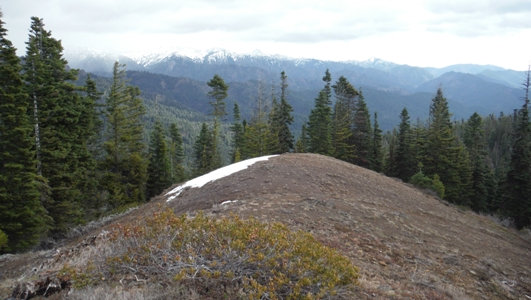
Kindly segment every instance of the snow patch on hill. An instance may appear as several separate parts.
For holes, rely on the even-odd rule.
[[[235,173],[245,169],[257,162],[266,160],[277,155],[269,155],[250,159],[235,163],[215,170],[211,172],[186,182],[186,183],[175,188],[164,195],[168,197],[167,202],[171,201],[180,195],[184,189],[189,188],[199,188],[210,182],[217,180]]]

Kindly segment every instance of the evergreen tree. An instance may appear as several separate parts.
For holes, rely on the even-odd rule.
[[[24,78],[32,106],[30,112],[33,118],[35,130],[34,134],[38,173],[45,177],[50,189],[50,197],[44,197],[47,193],[41,193],[44,199],[43,204],[54,221],[53,234],[62,234],[73,224],[82,222],[82,204],[83,192],[80,184],[89,172],[83,169],[88,166],[79,163],[87,159],[87,146],[88,133],[86,129],[82,127],[88,111],[78,89],[70,83],[77,78],[77,71],[69,69],[66,61],[62,56],[63,49],[60,42],[52,37],[50,32],[45,30],[43,20],[32,16],[32,21],[25,60],[24,69]]]
[[[212,144],[213,140],[212,137],[212,133],[208,129],[206,123],[202,123],[202,125],[200,133],[194,144],[194,153],[195,175],[201,175],[207,173],[212,170]]]
[[[370,168],[371,154],[370,148],[371,144],[371,132],[370,117],[368,109],[363,96],[363,93],[360,91],[358,99],[354,116],[353,125],[353,139],[356,150],[356,157],[354,161],[357,165],[367,168]]]
[[[359,94],[357,90],[351,85],[345,77],[341,76],[333,87],[336,100],[333,110],[332,123],[332,132],[331,136],[332,144],[332,152],[334,157],[349,162],[354,162],[356,149],[353,143],[353,135],[352,131],[353,125],[353,109],[355,105],[355,99]]]
[[[143,128],[141,120],[145,110],[140,97],[140,90],[136,87],[127,85],[125,78],[125,66],[115,62],[113,69],[113,81],[106,99],[106,109],[105,113],[107,125],[107,136],[104,144],[105,156],[104,165],[106,172],[102,182],[110,197],[110,207],[117,208],[143,202],[146,194],[145,189],[147,177],[147,168],[148,162],[145,157],[145,146],[143,138]]]
[[[293,121],[293,117],[291,114],[293,110],[292,106],[287,102],[287,89],[288,85],[287,80],[287,76],[283,70],[281,73],[281,88],[280,103],[276,105],[276,100],[274,100],[271,112],[271,130],[278,138],[278,149],[277,153],[283,153],[288,152],[293,149],[294,143],[294,139],[289,128]]]
[[[373,134],[371,148],[372,153],[371,158],[372,158],[371,165],[371,169],[377,172],[381,172],[383,169],[383,164],[382,141],[382,131],[379,126],[377,119],[377,114],[375,111],[374,116]]]
[[[212,114],[214,117],[214,121],[212,133],[212,149],[211,151],[212,155],[211,168],[214,169],[221,167],[222,164],[221,159],[221,155],[219,152],[219,145],[220,125],[221,119],[226,115],[224,99],[227,97],[228,86],[220,76],[216,74],[207,84],[211,89],[208,93],[208,96],[212,98],[211,104],[213,108]]]
[[[171,178],[170,165],[168,153],[168,149],[161,122],[156,120],[151,136],[149,151],[149,158],[147,189],[147,195],[148,199],[161,193],[166,188],[170,186],[172,182]]]
[[[301,133],[298,139],[297,140],[294,151],[297,153],[303,153],[307,152],[308,146],[308,138],[306,126],[304,123],[301,128]]]
[[[468,157],[463,148],[457,143],[450,119],[450,114],[447,101],[443,94],[440,87],[430,106],[430,122],[427,134],[426,147],[425,155],[423,164],[427,174],[432,176],[438,174],[445,187],[445,196],[448,201],[455,203],[464,205],[468,204],[467,193],[470,191],[462,189],[469,184],[469,178],[460,178],[468,174],[469,166],[466,166]]]
[[[176,124],[171,122],[169,132],[170,136],[169,153],[170,167],[170,171],[172,183],[176,183],[181,182],[185,179],[184,169],[182,164],[184,159],[184,155],[183,142],[182,137]]]
[[[503,201],[504,199],[503,207],[505,214],[513,218],[517,228],[522,228],[531,225],[531,124],[528,111],[529,101],[530,75],[531,71],[528,71],[526,80],[524,84],[525,94],[524,103],[522,107],[518,112],[512,153],[509,171],[506,178]]]
[[[328,155],[332,154],[331,137],[331,109],[330,105],[331,89],[330,85],[331,77],[329,72],[327,69],[322,81],[325,81],[325,87],[320,92],[318,96],[315,100],[315,105],[310,114],[307,128],[309,141],[308,150],[310,152]]]
[[[244,144],[244,134],[243,125],[241,121],[239,106],[235,102],[233,110],[233,117],[234,121],[232,127],[231,125],[231,129],[233,136],[233,140],[232,147],[233,145],[232,157],[232,161],[235,162],[239,161],[241,158],[241,152],[243,148]],[[240,159],[236,160],[237,156]]]
[[[482,119],[476,112],[467,120],[464,135],[464,143],[470,156],[472,171],[472,178],[471,187],[472,191],[471,198],[471,208],[477,212],[482,211],[487,211],[487,207],[489,198],[489,191],[488,186],[490,174],[491,174],[487,164],[487,157],[484,134],[482,123]]]
[[[412,137],[408,111],[404,107],[400,115],[401,121],[399,128],[397,146],[396,150],[396,154],[394,158],[394,162],[395,166],[394,169],[396,173],[393,175],[407,182],[416,172],[416,168],[417,164],[415,160],[414,154]]]
[[[255,111],[250,123],[245,128],[244,138],[245,144],[242,153],[244,158],[249,158],[278,153],[278,139],[277,132],[273,131],[271,123],[273,117],[270,117],[276,113],[269,113],[269,121],[267,117],[267,107],[265,103],[261,87],[261,85],[259,88]],[[276,109],[279,109],[279,104],[275,105],[273,100],[272,110],[276,106]]]
[[[4,246],[0,241],[0,253],[17,251],[26,249],[36,244],[42,236],[46,233],[49,220],[47,213],[40,201],[40,190],[39,186],[43,184],[37,175],[37,166],[34,149],[34,143],[31,137],[32,127],[27,114],[29,100],[28,96],[24,91],[24,85],[20,75],[21,67],[16,51],[12,44],[6,37],[7,31],[3,26],[2,15],[0,11],[0,234],[4,233],[3,238]]]

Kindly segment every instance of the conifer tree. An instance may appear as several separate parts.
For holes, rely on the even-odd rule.
[[[528,70],[526,80],[524,84],[525,95],[523,107],[518,111],[512,154],[509,171],[508,171],[504,187],[503,202],[503,207],[505,214],[513,218],[517,228],[522,228],[531,225],[531,123],[529,119],[529,107],[530,71]]]
[[[322,81],[325,81],[325,87],[320,92],[318,96],[315,100],[315,105],[310,114],[307,129],[309,141],[308,150],[310,152],[328,155],[332,154],[331,139],[331,106],[330,108],[331,100],[331,85],[330,87],[331,77],[329,72],[327,69]]]
[[[278,137],[278,149],[277,153],[282,153],[289,152],[294,147],[294,139],[289,128],[293,121],[293,117],[291,114],[293,110],[292,106],[287,102],[287,89],[288,85],[287,80],[287,76],[283,70],[281,73],[281,86],[280,103],[276,104],[276,99],[273,97],[273,104],[270,116],[271,131]]]
[[[469,192],[468,187],[470,178],[467,178],[469,171],[469,166],[468,155],[463,148],[458,143],[455,136],[450,119],[450,114],[447,101],[443,94],[440,87],[430,106],[430,116],[425,155],[423,164],[426,170],[426,174],[430,176],[437,174],[440,178],[445,187],[445,197],[448,201],[459,204],[467,205],[468,200],[467,195]]]
[[[241,158],[241,152],[243,148],[244,144],[244,135],[243,126],[241,122],[241,119],[239,107],[235,102],[233,110],[233,117],[234,121],[231,127],[232,135],[233,133],[233,137],[232,148],[233,146],[232,155],[232,161],[235,162],[239,161]],[[238,160],[235,158],[239,158]]]
[[[125,66],[115,62],[113,69],[113,81],[106,99],[106,109],[105,113],[107,125],[106,140],[104,144],[105,156],[104,165],[106,173],[103,179],[103,183],[110,196],[110,207],[117,208],[143,202],[146,195],[145,189],[147,177],[147,168],[148,162],[145,156],[145,146],[143,138],[143,128],[141,120],[145,112],[140,95],[140,90],[136,87],[127,85],[125,77]]]
[[[200,133],[194,144],[194,153],[195,175],[201,175],[213,170],[212,165],[212,144],[213,140],[212,138],[212,134],[205,123],[202,123]]]
[[[214,122],[212,132],[212,155],[211,168],[214,169],[221,167],[222,164],[221,159],[221,155],[219,152],[219,137],[220,133],[221,119],[226,115],[224,99],[227,97],[227,93],[229,86],[225,84],[224,80],[217,74],[206,84],[212,89],[208,92],[208,96],[212,98],[211,104],[213,108],[212,114],[214,117]]]
[[[45,177],[50,189],[50,197],[44,197],[43,204],[54,221],[53,234],[62,234],[73,224],[82,222],[82,198],[83,192],[79,183],[86,179],[86,165],[80,165],[79,157],[87,157],[86,142],[88,138],[88,133],[82,125],[88,111],[77,87],[73,86],[71,82],[77,78],[77,70],[68,69],[67,62],[63,57],[61,42],[53,38],[50,32],[45,30],[43,20],[32,16],[32,21],[24,66],[24,78],[32,107],[30,112],[33,120],[35,130],[34,134],[38,165],[38,173]]]
[[[356,150],[356,157],[354,161],[357,165],[368,168],[370,167],[371,155],[370,147],[371,145],[371,132],[370,117],[368,109],[362,93],[360,90],[358,99],[354,116],[353,125],[353,139]]]
[[[332,152],[334,157],[349,162],[354,162],[356,149],[353,143],[353,134],[352,130],[353,126],[353,117],[354,119],[353,109],[355,105],[355,99],[359,94],[357,90],[351,85],[345,77],[341,76],[333,87],[336,100],[333,111],[332,122],[332,132],[331,136],[332,144]]]
[[[169,153],[170,173],[171,175],[172,183],[176,183],[181,182],[185,179],[184,169],[182,164],[184,159],[184,155],[183,142],[182,137],[178,128],[175,123],[171,123],[169,131],[170,136]]]
[[[244,138],[245,144],[242,153],[245,158],[249,158],[278,153],[278,139],[277,132],[273,131],[271,123],[273,119],[272,117],[275,113],[269,112],[269,119],[268,116],[268,109],[264,100],[264,96],[260,84],[257,98],[256,99],[256,105],[253,117],[250,122],[245,128]],[[273,97],[273,101],[272,110],[275,106]],[[277,102],[276,109],[279,108]]]
[[[0,11],[0,233],[4,233],[3,237],[6,245],[0,246],[0,253],[17,251],[26,249],[36,244],[42,236],[46,233],[50,219],[41,203],[40,190],[39,186],[43,184],[37,175],[37,166],[34,149],[34,141],[31,136],[32,128],[27,112],[29,104],[29,97],[24,91],[24,85],[20,75],[21,69],[20,61],[12,44],[6,37],[7,31],[3,26],[2,15]]]
[[[294,151],[297,153],[303,153],[307,152],[308,146],[308,138],[306,126],[304,123],[301,128],[301,133],[299,137],[296,142]]]
[[[477,212],[482,211],[487,211],[487,207],[489,198],[488,182],[491,173],[487,164],[487,157],[484,134],[482,123],[482,119],[477,113],[473,113],[466,123],[464,135],[464,143],[470,156],[472,169],[471,188],[472,192],[471,197],[471,208]]]
[[[156,120],[151,136],[149,151],[149,158],[147,189],[147,195],[148,199],[161,193],[166,188],[170,186],[172,182],[171,177],[169,157],[168,149],[161,122]]]
[[[395,165],[394,169],[396,173],[393,175],[407,182],[416,172],[417,164],[415,160],[414,154],[412,137],[408,111],[404,107],[400,115],[401,121],[399,128],[396,152],[394,159],[394,163]]]
[[[371,158],[372,159],[371,164],[371,169],[377,172],[381,172],[383,169],[383,164],[382,141],[382,131],[379,127],[377,118],[377,114],[375,111],[374,113],[373,136],[371,142],[372,142],[371,147],[372,151]]]

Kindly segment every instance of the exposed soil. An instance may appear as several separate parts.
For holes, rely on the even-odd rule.
[[[280,221],[293,229],[311,232],[323,243],[336,249],[351,259],[360,269],[359,298],[408,299],[531,299],[531,243],[525,234],[499,225],[491,219],[451,205],[402,182],[354,165],[316,154],[286,154],[252,165],[247,169],[210,183],[201,188],[189,189],[168,203],[164,193],[146,205],[121,218],[116,222],[130,222],[168,206],[177,212],[193,214],[199,209],[216,216],[235,214],[245,217],[253,217],[266,222]],[[0,298],[9,296],[4,292],[23,277],[31,277],[32,273],[45,272],[61,253],[73,253],[97,235],[103,229],[98,229],[55,250],[0,257]]]

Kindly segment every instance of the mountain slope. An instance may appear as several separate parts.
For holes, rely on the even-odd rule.
[[[290,228],[312,233],[318,240],[345,255],[360,269],[359,287],[354,298],[405,299],[523,299],[531,296],[530,264],[531,260],[531,242],[523,234],[499,225],[490,219],[449,205],[395,179],[328,157],[312,154],[286,154],[256,163],[243,170],[207,184],[200,188],[185,189],[177,198],[167,201],[171,195],[162,194],[144,206],[111,223],[113,227],[124,228],[122,224],[135,223],[153,213],[170,208],[178,214],[185,213],[192,215],[202,209],[205,214],[216,218],[235,214],[244,218],[253,217],[264,222],[280,221]],[[59,270],[67,263],[74,266],[86,261],[88,256],[113,249],[101,237],[108,229],[109,225],[76,239],[55,250],[0,257],[1,283],[0,296],[4,296],[17,281],[27,281]],[[136,281],[137,290],[142,288],[142,282]],[[136,282],[134,277],[128,281]],[[119,291],[120,284],[115,283]]]

